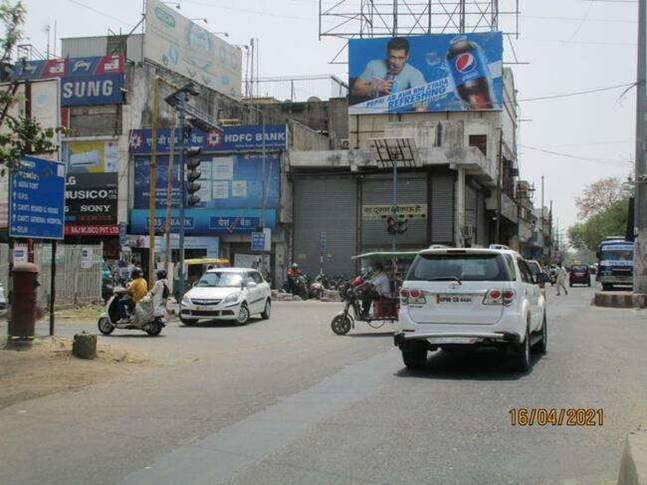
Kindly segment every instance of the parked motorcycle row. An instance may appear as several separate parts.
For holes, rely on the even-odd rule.
[[[312,299],[322,299],[326,290],[339,291],[347,282],[345,278],[339,275],[335,276],[330,276],[323,274],[319,274],[313,279],[303,272],[295,276],[289,276],[283,286],[282,291],[288,293],[298,296],[303,300]]]

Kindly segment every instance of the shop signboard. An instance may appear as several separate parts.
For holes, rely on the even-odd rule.
[[[186,143],[188,146],[199,147],[205,152],[219,152],[260,151],[264,148],[270,151],[283,150],[287,149],[287,124],[275,124],[273,125],[253,125],[225,126],[216,131],[207,132],[197,129],[192,130],[191,134]],[[151,152],[152,144],[152,133],[150,129],[139,129],[130,131],[129,148],[129,154],[147,154]],[[157,134],[157,148],[158,154],[170,152],[172,129],[158,129]],[[176,148],[179,131],[174,132],[176,139]]]
[[[122,53],[104,56],[27,61],[25,64],[17,63],[14,70],[19,79],[39,79],[60,78],[60,104],[64,107],[75,106],[119,104],[123,104],[124,87],[125,59]]]
[[[117,220],[118,192],[118,173],[101,173],[87,174],[79,173],[77,174],[68,174],[65,193],[66,199],[66,212],[65,217],[66,223],[65,234],[69,236],[120,236],[120,230]]]

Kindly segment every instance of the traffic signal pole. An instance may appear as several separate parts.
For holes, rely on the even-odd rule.
[[[178,94],[180,101],[180,108],[178,113],[179,121],[179,139],[180,143],[178,157],[179,155],[180,177],[179,226],[179,292],[180,304],[185,292],[184,254],[185,218],[186,189],[185,170],[185,150],[186,146],[185,131],[186,108],[187,102],[187,93],[181,90]]]

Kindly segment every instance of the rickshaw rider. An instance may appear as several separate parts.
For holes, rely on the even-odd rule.
[[[362,299],[362,318],[366,318],[368,316],[372,302],[381,298],[387,298],[391,297],[391,286],[389,278],[385,271],[384,265],[379,261],[374,263],[375,272],[372,278],[367,282],[370,286]]]

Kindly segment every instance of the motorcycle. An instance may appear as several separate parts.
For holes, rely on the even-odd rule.
[[[150,294],[143,298],[135,307],[135,309],[129,318],[122,318],[122,306],[120,302],[126,295],[126,289],[119,287],[114,289],[113,295],[107,303],[106,310],[100,317],[98,321],[98,328],[101,333],[105,335],[111,334],[115,328],[131,330],[140,330],[145,332],[151,336],[158,336],[166,325],[164,317],[159,315],[155,315],[152,298],[150,298]]]

